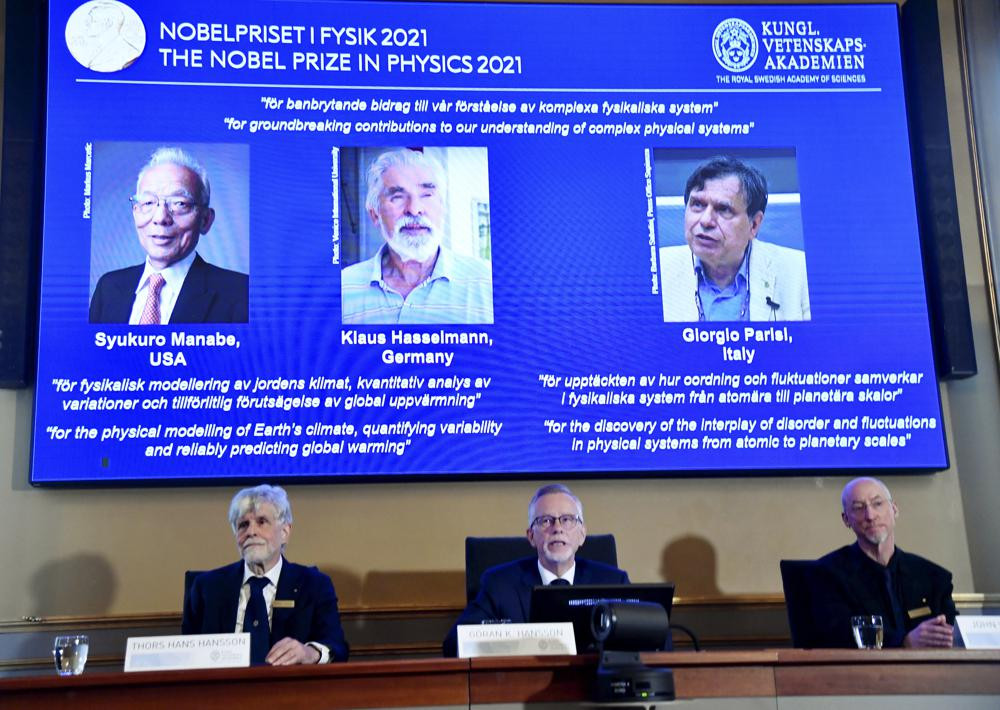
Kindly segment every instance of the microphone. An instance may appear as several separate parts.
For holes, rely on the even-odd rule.
[[[766,296],[765,301],[769,308],[770,308],[775,312],[780,308],[780,304],[774,301],[770,296]]]

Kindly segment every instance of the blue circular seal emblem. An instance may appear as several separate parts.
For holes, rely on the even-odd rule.
[[[744,72],[754,64],[758,54],[758,38],[752,27],[743,20],[736,18],[728,18],[719,23],[713,32],[712,46],[715,57],[721,66],[732,72]]]

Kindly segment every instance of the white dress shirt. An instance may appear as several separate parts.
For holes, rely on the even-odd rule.
[[[538,567],[543,585],[550,585],[555,579],[563,579],[572,584],[574,583],[575,575],[575,561],[570,569],[560,577],[554,574],[542,566],[541,562],[539,560]]]

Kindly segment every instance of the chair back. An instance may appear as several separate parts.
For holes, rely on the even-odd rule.
[[[816,562],[811,560],[780,560],[780,568],[792,645],[797,648],[815,648],[815,636],[810,595],[818,570]]]
[[[201,570],[186,570],[184,578],[184,594],[183,598],[184,602],[184,608],[187,608],[187,602],[194,579],[204,572]]]

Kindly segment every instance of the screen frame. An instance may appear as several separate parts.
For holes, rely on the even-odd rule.
[[[606,479],[642,479],[731,478],[872,475],[886,476],[935,473],[950,468],[951,462],[947,431],[949,423],[942,418],[943,404],[938,396],[938,411],[946,465],[902,469],[866,468],[806,468],[772,469],[762,468],[733,470],[725,469],[663,469],[638,471],[616,470],[572,471],[526,471],[502,473],[406,473],[370,474],[267,475],[268,480],[283,483],[338,484],[428,481],[464,481],[544,480],[556,476],[569,480]],[[127,487],[172,487],[213,486],[254,482],[264,477],[259,473],[245,476],[209,478],[205,477],[154,479],[127,479],[76,481],[36,481],[32,475],[30,479],[32,486],[49,487],[110,488]],[[35,9],[43,27],[47,26],[48,3],[36,5],[26,0],[12,0],[7,3],[8,18],[14,5],[23,4]],[[30,272],[35,282],[34,314],[37,325],[37,287],[40,276],[40,260],[35,258]],[[44,145],[37,147],[35,187],[40,188]],[[38,89],[36,96],[45,97],[45,61],[39,64],[40,79],[35,85]],[[47,56],[47,33],[43,31],[41,40],[35,46],[41,56]],[[5,148],[3,159],[5,195],[7,190],[8,153]],[[37,136],[44,136],[44,110],[36,124]],[[931,296],[929,282],[925,282],[924,295],[926,306]],[[927,247],[921,237],[919,249],[926,259]],[[38,351],[34,349],[31,363],[37,363]],[[908,119],[906,128],[912,136],[912,125]],[[40,205],[35,218],[40,225]],[[13,27],[8,21],[8,40]],[[8,122],[5,117],[4,132],[8,131]],[[614,5],[629,5],[633,3],[610,3]],[[9,83],[5,73],[5,90]],[[900,42],[905,39],[900,32]],[[937,336],[932,330],[932,340]],[[41,246],[36,246],[36,255]],[[45,140],[35,139],[41,144]]]

